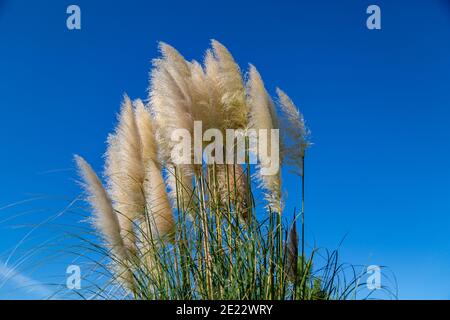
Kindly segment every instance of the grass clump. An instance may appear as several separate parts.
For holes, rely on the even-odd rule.
[[[277,89],[279,109],[268,93],[260,75],[254,66],[250,66],[247,82],[229,51],[217,41],[212,41],[212,48],[207,51],[203,65],[195,61],[188,62],[172,47],[163,43],[159,46],[163,57],[154,60],[147,105],[140,100],[132,101],[126,96],[118,119],[117,129],[109,136],[105,170],[105,187],[87,162],[80,157],[76,158],[92,210],[95,228],[104,240],[101,246],[89,244],[94,251],[100,252],[108,259],[99,263],[111,275],[109,285],[120,286],[121,298],[147,299],[249,299],[280,300],[341,299],[350,297],[360,288],[359,278],[355,275],[350,282],[342,281],[343,266],[338,264],[337,252],[327,256],[323,267],[313,266],[319,251],[315,249],[306,255],[304,221],[305,151],[309,145],[309,134],[301,114],[290,98],[282,90]],[[181,129],[195,137],[196,122],[202,123],[202,135],[210,128],[225,137],[229,128],[246,133],[252,130],[265,130],[268,134],[268,148],[273,154],[256,152],[248,136],[243,140],[245,145],[243,154],[223,148],[214,150],[215,160],[222,153],[233,158],[231,162],[216,161],[206,162],[193,153],[184,154],[184,162],[175,161],[174,156],[177,146],[172,136]],[[301,210],[290,224],[284,216],[281,179],[281,164],[291,167],[299,180],[301,198],[298,202]],[[200,149],[204,152],[208,147],[202,139]],[[257,158],[256,166],[250,160],[253,155]],[[300,238],[297,229],[297,220],[301,228]],[[266,174],[275,164],[276,171]],[[238,145],[233,136],[232,146]],[[245,161],[237,162],[238,157],[243,157]],[[104,289],[98,292],[98,296],[104,293]]]

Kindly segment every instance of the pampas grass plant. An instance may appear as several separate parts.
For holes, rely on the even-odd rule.
[[[304,235],[304,167],[305,149],[309,146],[308,133],[301,114],[287,95],[277,88],[280,113],[265,87],[261,76],[254,66],[250,66],[246,83],[239,67],[226,47],[213,39],[211,49],[207,50],[203,64],[196,61],[189,62],[174,48],[164,43],[160,44],[161,57],[154,60],[150,78],[149,98],[147,104],[138,99],[133,103],[126,95],[118,117],[117,129],[109,136],[106,157],[104,186],[86,161],[79,156],[75,157],[92,212],[95,228],[103,240],[104,255],[111,262],[101,265],[112,274],[112,283],[123,288],[121,298],[146,299],[335,299],[346,298],[358,289],[357,277],[343,287],[337,279],[341,271],[333,254],[327,260],[323,269],[314,269],[313,260],[318,251],[314,249],[306,257]],[[202,121],[203,129],[216,128],[224,133],[226,129],[279,129],[284,121],[281,157],[300,174],[302,181],[302,247],[300,256],[295,215],[293,224],[287,224],[282,199],[281,172],[268,176],[261,175],[261,169],[271,164],[261,157],[256,168],[249,163],[251,148],[246,140],[246,164],[177,164],[170,158],[176,144],[171,139],[174,130],[182,128],[193,134],[194,121]],[[262,191],[264,206],[254,195]]]

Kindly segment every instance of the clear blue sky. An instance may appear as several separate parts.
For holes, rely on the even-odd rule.
[[[277,85],[284,89],[300,107],[312,132],[313,145],[306,162],[307,228],[309,242],[332,249],[348,234],[341,250],[343,260],[350,263],[387,265],[397,277],[400,298],[450,298],[450,6],[448,1],[292,1],[121,1],[72,1],[82,9],[82,31],[68,31],[65,24],[68,1],[48,1],[0,0],[0,147],[0,208],[14,202],[42,195],[52,198],[0,209],[0,257],[5,262],[10,251],[27,232],[30,227],[18,228],[23,224],[36,223],[63,208],[80,191],[74,182],[72,155],[79,152],[100,170],[107,135],[112,129],[123,93],[127,92],[132,98],[146,97],[150,60],[157,56],[157,41],[165,41],[179,49],[189,59],[200,59],[211,38],[216,38],[227,46],[244,69],[249,62],[257,66],[272,93]],[[382,12],[382,30],[370,31],[365,27],[366,9],[369,4],[379,4]],[[44,269],[31,274],[38,281],[53,274],[65,274],[65,265],[48,261]],[[287,209],[292,210],[298,195],[295,190],[298,181],[286,176],[286,187],[289,191]],[[23,244],[29,248],[53,236],[53,230],[39,231]],[[9,292],[14,285],[10,283],[0,288],[0,297],[34,297],[33,293]],[[59,223],[75,223],[73,218],[61,217]],[[2,221],[20,213],[25,214],[12,220]]]

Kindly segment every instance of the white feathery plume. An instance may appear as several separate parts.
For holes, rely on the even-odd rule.
[[[146,169],[146,177],[144,185],[147,206],[146,208],[148,220],[146,222],[150,227],[148,235],[151,239],[172,238],[174,229],[175,223],[171,207],[166,190],[165,185],[159,166],[155,162],[150,161]]]
[[[204,83],[208,84],[207,85],[210,114],[211,118],[212,116],[211,127],[221,129],[223,133],[226,129],[227,124],[225,120],[226,118],[226,114],[225,109],[223,105],[222,100],[223,91],[220,86],[220,68],[219,61],[215,58],[213,53],[211,49],[207,49],[204,60],[204,72],[205,76],[198,85],[200,87],[204,87]],[[194,82],[195,84],[195,77]]]
[[[155,134],[153,126],[153,121],[149,112],[140,99],[134,101],[136,122],[141,139],[142,147],[142,155],[145,171],[145,180],[143,186],[146,204],[146,218],[144,224],[147,236],[151,239],[166,237],[173,231],[174,225],[174,220],[164,183],[157,155],[157,145],[155,139]]]
[[[303,175],[303,160],[306,148],[309,148],[310,142],[308,141],[309,131],[306,127],[303,116],[287,94],[277,87],[276,91],[279,99],[279,103],[285,117],[286,125],[283,125],[285,138],[284,140],[286,145],[284,151],[287,164],[292,166],[295,168],[294,172],[300,175]]]
[[[150,160],[158,164],[157,144],[155,138],[155,130],[153,120],[150,113],[145,106],[141,99],[136,99],[133,103],[135,109],[135,113],[136,123],[140,136],[142,147],[142,157],[143,165],[146,170],[148,164]]]
[[[243,129],[247,128],[248,122],[248,108],[246,102],[245,87],[240,68],[227,48],[217,41],[212,39],[212,51],[207,51],[205,59],[205,69],[208,76],[217,87],[217,89],[223,111],[223,129]]]
[[[118,118],[119,122],[114,134],[109,136],[106,158],[105,174],[108,180],[108,191],[113,201],[114,208],[118,212],[118,216],[121,228],[122,236],[127,247],[132,251],[136,251],[136,241],[134,229],[134,221],[144,213],[145,201],[143,191],[143,184],[145,176],[142,155],[142,146],[131,101],[126,95]]]
[[[250,108],[250,127],[257,130],[262,129],[279,129],[279,121],[274,104],[265,87],[262,78],[260,74],[254,66],[250,64],[249,69],[249,77],[247,85],[248,101]]]
[[[222,129],[223,125],[221,120],[225,118],[220,100],[220,96],[217,87],[210,77],[208,77],[200,63],[194,60],[190,63],[191,69],[191,96],[192,96],[196,120],[201,120],[202,122],[203,131],[212,128]]]
[[[153,68],[151,74],[151,85],[149,95],[150,103],[149,105],[153,114],[157,128],[160,149],[165,161],[170,162],[170,153],[175,144],[171,139],[172,132],[177,129],[186,129],[193,132],[193,111],[189,85],[190,71],[189,66],[182,56],[173,48],[166,44],[160,42],[160,50],[163,56],[162,58],[153,60]]]
[[[95,226],[111,249],[114,256],[114,260],[119,278],[124,284],[129,289],[133,288],[133,277],[129,269],[126,267],[128,258],[128,251],[121,235],[121,229],[118,218],[113,208],[111,200],[98,177],[91,167],[82,157],[75,155],[75,159],[80,175],[84,181],[84,187],[88,195],[87,199],[94,212],[94,217],[93,221]]]
[[[157,130],[157,139],[163,159],[172,171],[176,168],[178,180],[183,182],[183,188],[179,188],[181,204],[186,206],[192,193],[192,177],[193,171],[191,165],[183,165],[175,166],[171,159],[171,152],[175,145],[171,138],[173,131],[179,129],[185,129],[189,131],[192,137],[193,132],[194,118],[195,120],[190,87],[190,66],[176,50],[167,44],[160,43],[160,48],[163,58],[152,61],[154,67],[151,73],[150,102],[150,107],[154,117]],[[168,175],[167,182],[171,190],[170,194],[173,203],[176,203],[177,195],[175,185],[175,178],[172,173]]]
[[[207,85],[206,89],[209,95],[209,101],[208,116],[212,118],[209,127],[221,129],[223,133],[227,129],[246,129],[248,125],[248,108],[245,96],[245,88],[240,69],[230,53],[223,45],[212,39],[212,49],[207,50],[204,61],[205,68],[204,73],[204,78],[198,77],[202,81],[197,85],[198,87]],[[216,164],[216,176],[222,203],[230,197],[232,202],[237,202],[238,206],[237,210],[246,218],[247,212],[246,206],[248,192],[245,175],[242,166],[238,165],[234,166],[230,165]],[[233,166],[236,173],[236,182],[233,174]],[[228,182],[226,175],[226,168],[228,168]]]
[[[170,61],[171,66],[176,70],[176,72],[180,74],[183,79],[186,79],[190,77],[190,71],[189,64],[181,54],[173,47],[163,42],[160,42],[159,47],[161,52],[163,56],[166,61]]]
[[[196,61],[189,63],[171,46],[161,43],[160,48],[162,55],[161,59],[154,60],[154,68],[151,75],[150,104],[158,129],[158,138],[165,161],[170,164],[170,155],[175,143],[170,138],[173,130],[182,128],[188,130],[192,135],[194,121],[201,121],[204,131],[210,128],[229,129],[246,128],[248,120],[248,111],[245,94],[245,88],[239,67],[227,49],[217,41],[212,40],[212,50],[207,51],[205,59],[205,69]],[[199,171],[187,165],[176,167],[178,176],[179,190],[185,191],[181,198],[184,206],[191,196],[193,172]],[[171,196],[173,203],[176,195],[175,177],[168,174],[168,183],[172,191]]]
[[[270,135],[270,129],[279,129],[279,124],[277,115],[272,100],[266,90],[260,74],[254,66],[250,64],[249,77],[247,84],[248,103],[250,107],[250,127],[255,130],[266,129]],[[276,174],[270,175],[262,175],[260,170],[264,167],[270,166],[266,159],[261,159],[261,154],[259,151],[258,156],[259,161],[257,178],[260,182],[261,187],[265,190],[264,194],[269,206],[273,212],[281,213],[282,209],[281,188],[281,180],[280,169]],[[267,146],[269,151],[271,149],[271,138],[269,135]],[[282,160],[280,155],[279,160],[281,165]]]

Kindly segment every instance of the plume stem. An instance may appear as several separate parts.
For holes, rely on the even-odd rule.
[[[206,213],[205,200],[204,198],[205,192],[203,171],[202,169],[199,177],[200,189],[200,199],[201,205],[200,209],[201,217],[201,221],[203,236],[203,246],[205,259],[207,284],[208,299],[213,299],[212,286],[212,278],[211,274],[212,270],[212,264],[209,246],[209,238],[208,221]]]
[[[305,160],[304,162],[305,156],[303,152],[302,159],[302,166],[301,185],[301,213],[302,221],[301,219],[302,227],[302,240],[301,249],[302,253],[301,260],[301,268],[302,276],[303,278],[305,270],[304,266],[305,258],[304,260],[305,254],[305,201]],[[302,289],[303,295],[304,298],[306,286],[306,282],[305,282]]]
[[[229,170],[229,166],[225,164],[225,169],[227,189],[227,203],[228,205],[227,210],[228,226],[227,231],[228,235],[227,236],[229,251],[230,263],[229,270],[230,282],[232,282],[233,276],[233,251],[234,253],[233,246],[232,226],[231,205],[231,201],[230,192],[231,188],[229,179],[228,178],[230,173]]]

